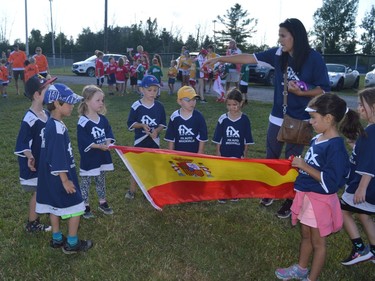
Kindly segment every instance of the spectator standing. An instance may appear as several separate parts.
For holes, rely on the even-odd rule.
[[[283,106],[284,74],[287,74],[288,86],[288,105],[286,108],[286,113],[294,118],[305,120],[309,119],[308,113],[304,110],[311,98],[326,92],[330,92],[330,84],[327,69],[324,61],[321,55],[310,47],[305,27],[299,19],[291,18],[279,24],[279,39],[280,47],[276,47],[265,51],[254,54],[243,54],[221,57],[209,60],[207,63],[214,64],[219,61],[222,62],[248,64],[257,64],[258,60],[263,61],[271,65],[275,68],[275,76],[274,97],[272,110],[269,119],[269,123],[267,131],[266,150],[266,158],[276,159],[280,158],[285,143],[285,159],[293,155],[301,155],[304,147],[303,145],[280,142],[276,139],[283,120]],[[277,213],[278,218],[288,218],[291,214],[290,207],[293,200],[287,199]],[[304,91],[297,85],[296,81],[303,81],[308,85],[308,89]],[[261,204],[265,206],[272,205],[273,199],[261,199]]]
[[[24,64],[25,68],[24,71],[24,79],[26,83],[32,76],[40,74],[39,73],[39,69],[37,65],[34,57],[32,57],[28,60],[25,60]]]
[[[232,63],[229,67],[229,72],[226,81],[226,91],[227,93],[229,89],[232,82],[237,89],[239,84],[240,79],[240,75],[241,63],[237,63],[237,64]],[[232,39],[229,42],[228,47],[226,51],[226,56],[230,56],[235,55],[243,53],[242,52],[237,46],[236,40]]]
[[[168,70],[168,79],[169,95],[175,94],[174,93],[174,87],[176,80],[178,72],[177,67],[177,61],[175,60],[171,60],[169,69]]]
[[[24,88],[25,90],[24,69],[24,63],[27,59],[26,54],[25,52],[19,49],[19,45],[17,44],[16,44],[13,46],[14,50],[10,53],[8,60],[13,77],[15,81],[16,92],[18,96],[19,94],[19,88],[18,81],[20,78],[23,83]]]
[[[38,65],[39,73],[40,75],[46,78],[48,74],[49,68],[48,61],[46,57],[42,52],[42,48],[40,47],[36,47],[35,52],[37,53],[33,56],[36,62],[37,67]]]
[[[104,81],[105,72],[104,65],[103,61],[102,61],[104,54],[103,52],[97,50],[95,53],[97,57],[95,61],[95,71],[96,83],[98,87],[102,88]]]
[[[207,65],[208,71],[208,91],[206,92],[211,92],[212,86],[214,82],[215,79],[214,78],[213,68],[211,65]],[[218,54],[215,53],[215,49],[213,45],[212,46],[211,44],[207,46],[208,55],[207,53],[207,59],[212,59],[218,57]]]

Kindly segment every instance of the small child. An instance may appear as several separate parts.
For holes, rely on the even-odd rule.
[[[2,80],[2,85],[0,85],[2,97],[5,98],[7,97],[7,87],[9,84],[9,74],[7,66],[6,67],[7,62],[6,58],[2,58],[0,61],[0,71],[2,74],[2,78],[0,78],[1,82]]]
[[[249,64],[243,64],[241,68],[240,75],[240,81],[239,86],[240,90],[244,97],[244,103],[247,104],[248,102],[247,95],[248,91],[250,66]]]
[[[77,127],[77,139],[80,156],[80,169],[81,183],[80,187],[85,206],[85,212],[83,217],[87,219],[95,217],[94,216],[89,205],[89,190],[92,177],[95,181],[96,185],[96,190],[99,200],[99,205],[98,210],[107,215],[113,214],[113,210],[109,206],[106,199],[105,172],[114,170],[111,155],[109,151],[109,145],[115,141],[110,124],[105,116],[106,110],[104,102],[104,92],[98,87],[94,85],[89,85],[84,87],[82,93],[83,99],[78,108],[78,112],[80,116]]]
[[[126,77],[128,74],[128,70],[125,64],[125,62],[124,58],[120,57],[118,61],[118,65],[117,65],[115,74],[116,80],[116,88],[119,94],[122,95],[125,93],[126,88],[126,84],[127,80]]]
[[[141,58],[137,60],[136,77],[137,75],[137,92],[140,93],[142,92],[139,85],[142,84],[143,79],[145,75],[146,71],[145,65],[142,63],[142,59]]]
[[[352,265],[362,261],[371,260],[375,263],[375,223],[373,219],[375,212],[375,148],[374,144],[375,140],[375,87],[362,90],[359,94],[359,104],[357,109],[361,119],[367,122],[364,136],[360,136],[355,143],[350,159],[351,165],[351,171],[348,183],[345,191],[341,198],[341,209],[343,210],[344,222],[344,227],[352,243],[352,251],[349,256],[344,260],[340,262],[344,265]],[[357,217],[358,221],[362,224],[362,228],[368,239],[369,246],[366,246],[362,239],[353,215]]]
[[[299,169],[299,174],[296,179],[294,186],[296,193],[291,208],[293,225],[299,220],[301,225],[301,239],[298,263],[287,268],[280,268],[275,271],[277,278],[285,280],[293,279],[299,279],[315,281],[317,280],[323,268],[327,254],[326,237],[332,233],[339,231],[342,227],[343,221],[341,208],[337,193],[340,188],[344,186],[350,167],[349,159],[344,140],[339,133],[350,139],[355,139],[364,132],[357,113],[347,108],[346,102],[335,94],[326,93],[316,97],[311,100],[305,110],[310,114],[310,122],[317,134],[312,140],[304,159],[299,157],[293,157],[292,166]],[[310,273],[307,267],[312,256],[311,268]]]
[[[104,53],[98,50],[95,53],[97,57],[95,61],[95,75],[98,88],[99,86],[101,89],[104,82],[104,78],[105,74],[104,65],[102,60],[104,55]]]
[[[54,84],[47,89],[44,98],[44,102],[51,113],[51,117],[48,120],[44,131],[40,158],[36,204],[36,213],[49,213],[52,227],[52,239],[49,244],[53,248],[61,248],[66,255],[89,250],[93,245],[92,240],[79,240],[77,235],[80,222],[80,216],[84,213],[85,207],[81,194],[78,182],[71,142],[68,134],[68,130],[62,120],[66,117],[70,116],[75,104],[79,102],[82,98],[74,93],[70,88],[63,84]],[[68,220],[68,235],[65,239],[60,229],[60,218]]]
[[[19,169],[19,175],[20,183],[24,191],[29,192],[32,194],[29,204],[28,217],[28,221],[25,227],[27,232],[51,231],[51,226],[40,223],[39,217],[35,210],[38,178],[39,165],[41,147],[43,140],[42,138],[49,115],[43,108],[43,100],[45,92],[49,85],[57,78],[53,78],[49,80],[39,78],[38,76],[33,76],[26,82],[25,91],[25,95],[31,100],[31,104],[22,121],[16,143],[15,153],[18,157]]]
[[[115,74],[116,72],[117,64],[114,58],[110,56],[109,60],[109,64],[107,67],[106,71],[107,75],[107,79],[109,95],[114,95],[116,82],[116,78]]]
[[[208,140],[207,126],[203,115],[198,111],[195,108],[198,96],[193,88],[189,86],[182,86],[177,93],[177,102],[181,107],[181,108],[173,112],[170,118],[165,136],[165,139],[168,143],[168,149],[174,150],[190,152],[203,154],[205,144]]]
[[[162,81],[163,73],[161,67],[160,68],[158,60],[156,57],[152,59],[152,64],[148,70],[147,69],[147,74],[155,76],[158,80],[160,85],[162,86]]]
[[[130,110],[127,123],[128,129],[135,132],[135,138],[134,145],[135,147],[154,148],[160,148],[160,139],[159,134],[166,126],[166,113],[163,105],[155,99],[160,87],[159,82],[155,76],[149,75],[145,75],[140,84],[140,90],[143,95],[141,99],[133,103]],[[136,188],[136,183],[133,177],[131,177],[131,183],[129,191],[126,193],[125,198],[130,199],[134,199]]]
[[[138,63],[137,61],[133,61],[133,63],[130,67],[129,69],[130,79],[130,84],[132,92],[136,92],[137,90],[137,69]]]
[[[225,101],[228,112],[223,114],[219,118],[215,129],[214,136],[212,141],[216,144],[216,155],[225,157],[242,158],[247,158],[248,145],[254,143],[251,131],[251,126],[249,118],[241,110],[244,102],[242,93],[238,89],[234,88],[227,94],[227,97]],[[226,199],[220,199],[218,203],[226,203]],[[239,199],[233,199],[231,201],[235,202]]]
[[[34,57],[30,57],[28,61],[27,59],[24,63],[25,67],[24,72],[24,77],[26,83],[32,76],[39,74],[39,69],[37,65],[36,66],[36,61]]]
[[[177,61],[175,60],[171,60],[169,69],[168,70],[168,79],[169,95],[175,94],[174,93],[174,85],[176,81],[178,71],[177,68]]]

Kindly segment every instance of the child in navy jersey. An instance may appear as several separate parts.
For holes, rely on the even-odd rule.
[[[205,120],[202,114],[195,109],[196,103],[196,99],[198,96],[195,91],[191,86],[182,86],[177,93],[177,102],[181,107],[181,108],[173,112],[170,118],[165,136],[165,140],[168,141],[168,149],[197,153],[204,153],[204,148],[205,144],[208,140],[207,128]]]
[[[94,179],[96,186],[96,190],[99,200],[99,205],[98,210],[107,215],[113,214],[113,210],[109,206],[106,199],[105,172],[110,171],[114,169],[110,152],[108,150],[110,144],[114,142],[114,138],[111,127],[107,119],[104,115],[107,111],[104,102],[104,93],[99,87],[92,85],[84,86],[82,93],[83,99],[79,106],[78,111],[80,115],[77,128],[77,139],[80,156],[80,169],[81,183],[80,187],[85,206],[84,218],[94,218],[89,205],[89,188],[91,183],[91,179]]]
[[[42,137],[49,114],[43,108],[43,101],[44,95],[50,83],[57,79],[55,78],[47,80],[42,77],[35,75],[26,82],[25,93],[26,96],[31,99],[31,105],[22,120],[16,143],[15,153],[18,157],[19,169],[19,177],[22,188],[27,192],[31,192],[32,194],[29,202],[28,221],[26,225],[26,232],[51,231],[51,226],[40,223],[39,216],[35,211],[38,170],[39,159],[42,141]]]
[[[44,96],[44,102],[51,114],[48,120],[44,131],[41,149],[40,158],[36,204],[36,213],[49,213],[52,227],[52,239],[49,244],[53,248],[62,248],[63,252],[67,254],[71,254],[90,249],[93,245],[92,240],[79,240],[77,235],[80,221],[80,216],[84,213],[85,207],[81,194],[78,182],[71,142],[68,134],[68,130],[62,120],[66,117],[70,116],[75,103],[79,102],[82,98],[74,93],[65,84],[54,84],[49,87]],[[60,228],[60,218],[68,220],[68,236],[65,238]]]
[[[160,139],[159,134],[166,126],[166,115],[164,107],[159,101],[155,100],[160,87],[158,79],[152,75],[145,75],[143,78],[139,86],[143,97],[132,104],[129,114],[127,124],[129,130],[134,131],[135,135],[134,147],[155,148],[160,148]],[[126,193],[125,198],[130,199],[134,199],[137,184],[132,176],[129,191]]]
[[[227,95],[225,101],[228,112],[221,115],[218,120],[212,141],[216,144],[216,155],[226,157],[243,158],[247,157],[248,145],[254,143],[251,131],[250,119],[241,111],[244,101],[242,93],[236,88],[233,88]],[[225,203],[226,199],[220,199],[218,203]],[[238,199],[232,199],[232,201],[238,201]]]
[[[298,263],[287,268],[278,268],[275,273],[278,278],[283,280],[298,279],[316,281],[323,267],[327,253],[326,244],[326,236],[338,231],[342,228],[343,219],[337,192],[345,184],[350,168],[349,159],[344,141],[339,132],[349,139],[355,139],[364,132],[359,120],[358,114],[352,110],[348,109],[345,101],[336,95],[328,93],[318,96],[310,101],[306,109],[310,116],[310,122],[317,134],[312,140],[304,158],[294,157],[291,164],[300,170],[294,186],[296,193],[291,209],[292,213],[292,223],[296,224],[299,219],[301,226],[301,239]],[[312,264],[310,273],[308,269],[309,260],[312,255]]]
[[[359,92],[359,104],[357,109],[361,119],[368,123],[365,129],[366,135],[361,137],[356,141],[350,158],[351,166],[351,170],[349,180],[345,191],[341,199],[341,207],[343,211],[344,221],[344,227],[352,243],[353,248],[348,258],[340,262],[344,265],[352,265],[362,261],[371,260],[375,263],[375,223],[373,219],[375,212],[375,140],[375,88],[368,88]],[[366,246],[362,239],[354,217],[354,213],[366,233],[370,246]]]

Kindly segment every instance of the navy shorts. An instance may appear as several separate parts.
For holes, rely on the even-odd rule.
[[[108,85],[112,85],[116,84],[116,82],[115,73],[112,73],[108,75],[107,81]]]
[[[176,78],[169,78],[168,80],[168,84],[175,84]]]
[[[13,70],[13,78],[14,76],[15,80],[18,80],[18,78],[21,78],[19,79],[24,80],[24,70]]]

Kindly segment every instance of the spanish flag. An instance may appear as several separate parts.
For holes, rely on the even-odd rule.
[[[292,168],[290,160],[274,159],[243,159],[229,158],[170,150],[141,148],[121,146],[112,146],[116,151],[140,187],[146,197],[156,209],[161,210],[166,205],[209,200],[240,198],[294,198],[293,184],[298,173],[296,169]]]

